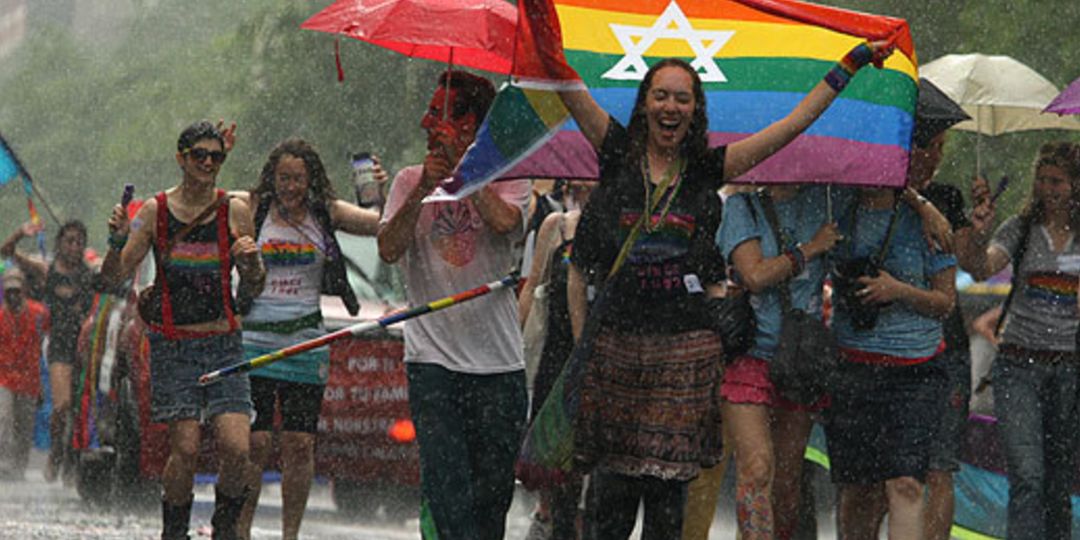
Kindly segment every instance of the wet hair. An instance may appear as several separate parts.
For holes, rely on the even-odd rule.
[[[1080,144],[1064,141],[1058,141],[1043,144],[1036,154],[1033,164],[1033,174],[1037,175],[1039,169],[1045,166],[1050,166],[1062,169],[1070,179],[1071,189],[1069,210],[1070,214],[1070,222],[1074,230],[1080,229]],[[1032,193],[1020,214],[1024,217],[1030,217],[1034,223],[1040,223],[1045,214],[1041,201],[1034,196],[1035,182],[1032,183]]]
[[[309,184],[309,201],[327,205],[337,197],[318,152],[311,144],[300,138],[293,137],[280,142],[270,153],[261,171],[258,184],[252,191],[253,195],[258,197],[260,201],[274,199],[276,195],[274,183],[276,168],[283,156],[291,156],[300,159],[304,162]]]
[[[88,239],[88,233],[85,224],[79,220],[71,220],[64,223],[58,230],[55,237],[55,242],[58,247],[61,243],[63,238],[68,231],[75,231],[80,234],[84,242]]]
[[[183,152],[191,148],[200,141],[207,139],[212,139],[217,140],[224,150],[225,143],[224,137],[214,124],[205,120],[201,120],[190,125],[181,132],[177,142],[177,152]]]
[[[667,58],[655,64],[648,70],[639,86],[634,106],[627,128],[630,141],[630,148],[627,154],[628,165],[636,168],[645,152],[647,140],[648,126],[645,109],[646,102],[654,77],[659,70],[668,67],[681,68],[691,76],[693,93],[695,104],[688,132],[680,146],[681,153],[691,160],[702,157],[708,149],[708,122],[705,95],[700,77],[692,66],[684,60],[676,58]]]
[[[495,97],[495,89],[492,83],[486,78],[466,72],[454,70],[447,70],[440,75],[437,82],[440,87],[445,87],[449,76],[449,88],[456,90],[454,101],[451,111],[452,117],[456,119],[466,115],[471,112],[475,114],[477,123],[485,117]]]

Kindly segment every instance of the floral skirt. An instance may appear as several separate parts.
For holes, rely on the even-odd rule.
[[[721,342],[713,331],[700,330],[671,335],[624,335],[605,328],[599,332],[586,367],[581,389],[580,406],[575,422],[575,459],[578,466],[585,469],[595,467],[630,476],[651,476],[667,480],[690,480],[698,474],[701,466],[714,464],[721,454],[718,391],[722,373]]]

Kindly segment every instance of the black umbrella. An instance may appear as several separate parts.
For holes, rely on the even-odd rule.
[[[935,85],[925,78],[919,78],[919,94],[916,112],[915,124],[912,141],[916,147],[926,147],[935,136],[957,123],[971,118],[960,106]]]

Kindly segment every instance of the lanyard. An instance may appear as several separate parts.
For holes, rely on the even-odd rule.
[[[608,280],[619,270],[624,263],[641,229],[647,221],[651,221],[652,214],[673,181],[676,181],[681,174],[684,164],[682,156],[672,163],[665,172],[664,176],[655,192],[650,193],[650,186],[651,182],[647,164],[647,157],[643,157],[643,176],[645,183],[646,198],[644,211],[632,227],[618,254],[615,261],[608,274]],[[678,190],[682,183],[678,182],[669,197],[658,223],[665,219]],[[651,228],[645,227],[651,232]]]

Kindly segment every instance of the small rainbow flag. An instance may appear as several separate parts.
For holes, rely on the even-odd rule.
[[[711,145],[728,144],[756,132],[787,115],[845,53],[865,40],[893,40],[899,48],[880,69],[862,69],[824,115],[800,137],[736,181],[767,183],[786,182],[839,183],[855,185],[900,186],[904,185],[918,88],[916,56],[907,23],[901,19],[865,14],[789,0],[520,0],[519,36],[513,81],[501,93],[560,89],[585,84],[599,104],[624,125],[628,122],[638,86],[649,65],[664,57],[680,57],[694,65],[702,79],[707,100]],[[479,138],[464,158],[447,192],[496,178],[597,178],[596,155],[573,122],[560,123],[550,107],[530,115],[526,107],[492,109]],[[510,125],[549,126],[551,132],[511,144],[515,130]],[[528,103],[548,103],[534,95]]]

